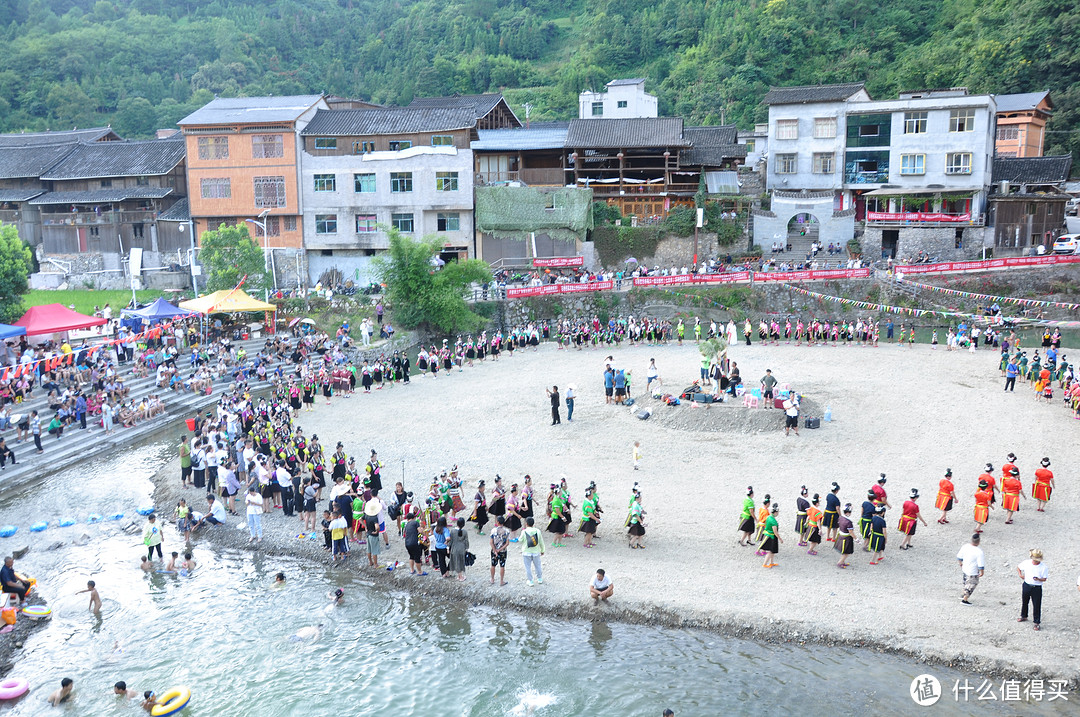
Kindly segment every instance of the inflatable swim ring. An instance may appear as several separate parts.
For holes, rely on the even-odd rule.
[[[35,605],[24,607],[22,610],[23,615],[32,619],[39,619],[51,616],[51,608],[45,605]]]
[[[17,531],[17,527],[12,525],[7,525],[0,527],[0,537],[10,537],[14,535]]]
[[[13,678],[0,682],[0,699],[6,700],[18,698],[27,692],[29,688],[28,682],[24,679],[18,678]]]
[[[120,520],[124,518],[124,513],[118,512],[119,513],[110,514],[108,517],[109,520]]]
[[[47,529],[49,522],[43,521],[32,524],[29,529],[32,532],[41,532]]]
[[[87,524],[99,523],[102,519],[102,515],[94,513],[96,514],[90,514],[87,519]]]
[[[185,686],[178,686],[170,689],[164,693],[158,698],[159,703],[152,708],[150,714],[154,717],[168,717],[177,713],[186,707],[191,698],[191,690]]]
[[[144,506],[137,509],[137,513],[142,516],[147,516],[155,512],[154,506]]]
[[[59,527],[69,527],[75,524],[75,520],[68,518],[64,519],[61,519],[58,524]]]

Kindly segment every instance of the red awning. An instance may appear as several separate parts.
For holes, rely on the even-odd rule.
[[[27,335],[37,335],[57,333],[103,325],[106,319],[86,316],[69,309],[58,303],[30,308],[14,325],[24,327]]]

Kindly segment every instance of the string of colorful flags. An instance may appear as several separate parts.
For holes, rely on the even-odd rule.
[[[76,354],[83,353],[89,358],[102,349],[128,343],[136,343],[143,340],[160,338],[161,334],[172,327],[173,321],[152,327],[143,332],[116,339],[107,339],[101,343],[90,347],[74,349],[71,353],[39,359],[4,368],[0,381],[5,381],[36,373],[39,368],[43,371],[51,371],[64,365],[68,366],[73,365]]]
[[[1057,302],[977,293],[919,283],[903,279],[902,283],[914,287],[949,295],[967,297],[987,301],[1003,302],[1025,306],[1062,308],[1072,310],[1080,309],[1080,304],[1065,302]]]
[[[823,301],[827,301],[868,310],[916,317],[929,316],[962,318],[977,321],[990,321],[991,317],[983,315],[961,312],[932,309],[921,309],[888,305],[834,296],[808,290],[801,287],[783,283],[781,285],[797,293]],[[1022,317],[999,317],[994,317],[994,323],[1008,323],[1012,324],[1023,323],[1041,326],[1067,328],[1080,328],[1080,321],[1059,321],[1035,319],[1029,319]]]

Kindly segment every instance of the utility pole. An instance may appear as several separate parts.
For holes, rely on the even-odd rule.
[[[531,110],[535,106],[531,103],[527,102],[522,104],[525,111],[526,121],[526,129],[530,128],[529,127],[529,121]]]

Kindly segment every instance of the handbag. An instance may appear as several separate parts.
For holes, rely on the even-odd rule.
[[[466,567],[470,567],[474,564],[476,560],[476,556],[471,552],[466,552],[464,560]]]

